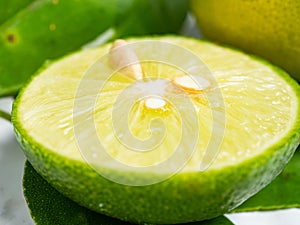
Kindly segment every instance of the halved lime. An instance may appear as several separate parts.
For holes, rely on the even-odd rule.
[[[112,44],[75,53],[49,65],[41,70],[23,89],[15,102],[12,117],[16,134],[30,163],[53,187],[80,204],[98,212],[127,221],[142,223],[170,224],[197,221],[212,218],[232,210],[269,183],[281,172],[299,144],[300,130],[300,85],[279,69],[243,53],[198,40],[181,37],[164,36],[135,39],[129,39],[127,44],[119,41],[111,50]]]

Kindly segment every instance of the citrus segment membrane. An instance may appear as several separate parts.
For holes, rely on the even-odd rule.
[[[28,135],[46,148],[68,158],[80,161],[85,160],[77,144],[78,141],[84,143],[86,153],[95,160],[91,163],[109,167],[111,158],[133,168],[138,167],[146,168],[165,161],[171,157],[176,149],[184,155],[187,150],[194,148],[193,153],[182,171],[199,171],[204,154],[209,154],[209,145],[221,142],[217,156],[208,169],[213,169],[241,162],[260,153],[281,139],[290,129],[296,121],[298,104],[295,94],[287,82],[270,66],[241,53],[197,40],[172,37],[158,38],[152,38],[148,39],[174,44],[186,49],[196,55],[210,70],[217,83],[212,84],[210,79],[201,74],[197,74],[203,81],[203,88],[199,92],[192,82],[178,82],[177,77],[189,76],[189,72],[173,66],[158,62],[140,62],[144,77],[140,82],[123,75],[120,71],[115,71],[108,80],[103,80],[101,74],[97,73],[92,76],[84,77],[91,67],[103,56],[110,52],[111,43],[98,48],[81,51],[52,64],[38,75],[28,84],[19,101],[18,113],[20,122]],[[198,118],[196,123],[184,124],[190,130],[194,130],[197,123],[199,132],[195,135],[182,136],[182,121],[190,121],[188,117],[191,109],[186,103],[187,99],[191,102]],[[122,95],[126,88],[130,87],[136,82],[137,91],[155,90],[158,95],[150,98],[131,99],[131,95]],[[104,158],[95,147],[92,128],[85,122],[89,119],[93,119],[97,137],[110,157]],[[135,143],[124,144],[123,140],[130,140],[131,136],[141,142],[150,140],[148,144],[154,148],[143,149],[144,145],[137,145],[134,151],[127,146]],[[128,127],[128,133],[117,133],[114,124],[118,123],[123,124],[125,120]],[[74,112],[73,107],[76,96],[83,103],[82,108]],[[177,57],[184,67],[189,63],[180,55],[175,56],[168,52],[170,58]],[[153,54],[154,48],[139,49],[144,55]],[[173,96],[172,101],[159,99],[166,92]],[[121,110],[129,103],[133,103],[127,115]],[[80,126],[81,131],[79,135],[74,133],[74,128]],[[77,90],[81,83],[90,88]],[[128,43],[137,43],[139,39],[131,39]],[[113,118],[113,110],[117,111],[118,118]],[[121,104],[115,104],[120,96],[122,96]],[[180,114],[176,106],[181,105],[181,109]],[[222,95],[215,95],[216,91],[220,91]],[[183,148],[178,150],[179,142]],[[174,162],[170,162],[169,167],[172,167]],[[192,144],[196,139],[196,147]],[[98,92],[94,93],[95,88]]]

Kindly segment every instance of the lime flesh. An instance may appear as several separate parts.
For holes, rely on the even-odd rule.
[[[123,115],[120,107],[119,118],[112,117],[114,105],[124,89],[135,81],[119,73],[113,75],[98,93],[92,93],[93,87],[103,83],[96,74],[86,79],[86,75],[93,64],[109,51],[111,44],[73,54],[51,64],[37,74],[21,92],[14,105],[13,118],[16,134],[30,162],[38,172],[58,190],[80,204],[98,212],[125,220],[138,223],[143,222],[165,224],[189,222],[212,218],[225,213],[239,205],[274,179],[286,165],[299,143],[299,85],[282,71],[254,58],[239,52],[197,40],[180,37],[160,37],[158,38],[130,39],[128,43],[135,43],[147,40],[160,41],[174,44],[190,51],[202,60],[210,70],[216,83],[199,93],[180,92],[179,103],[183,105],[185,98],[190,97],[196,113],[199,132],[195,135],[181,137],[184,124],[180,123],[189,115],[189,108],[184,109],[186,114],[178,114],[171,102],[167,102],[161,109],[155,110],[145,107],[144,99],[134,102],[128,115]],[[152,136],[149,125],[155,116],[164,122],[165,136],[154,151],[129,151],[114,134],[113,122],[128,119],[128,127],[132,134],[143,141]],[[146,169],[169,159],[182,139],[183,152],[189,152],[194,138],[197,138],[195,149],[183,167],[163,182],[142,186],[125,185],[110,181],[99,175],[98,168],[117,179],[144,182],[163,175],[173,166],[173,161],[168,162],[161,171]],[[166,64],[144,61],[141,65],[145,74],[152,79],[140,84],[143,90],[157,88],[164,84],[152,80],[156,78],[171,80],[176,76],[181,76],[183,71]],[[220,141],[217,157],[212,159],[207,170],[201,171],[200,166],[205,154],[209,153],[209,144],[217,145]],[[90,115],[94,122],[95,134],[106,150],[109,157],[103,157],[94,147],[93,131],[86,121],[86,115]],[[74,99],[79,96],[86,103],[93,95],[92,108],[84,107],[74,112]],[[126,170],[121,167],[115,166],[114,160],[127,165]],[[78,96],[78,89],[83,81],[86,86]],[[142,49],[143,54],[151,54],[154,49]],[[221,95],[213,95],[216,88],[221,91]],[[131,96],[126,95],[121,101],[131,100]],[[183,66],[186,62],[184,58],[180,60]],[[78,142],[84,142],[84,150]],[[79,133],[74,132],[80,126]],[[195,126],[189,123],[188,127]],[[220,119],[225,115],[225,120]]]

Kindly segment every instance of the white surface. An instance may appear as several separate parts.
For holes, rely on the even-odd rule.
[[[22,183],[23,167],[25,160],[25,158],[22,151],[18,145],[15,138],[12,125],[7,121],[0,119],[0,225],[34,225],[30,217],[25,201],[23,197],[22,188]],[[0,99],[0,109],[10,112],[11,108],[12,99],[8,98],[4,99]]]
[[[22,183],[23,167],[25,159],[22,151],[18,145],[15,139],[12,125],[8,122],[0,118],[0,225],[33,225],[32,219],[30,217],[22,192]],[[237,225],[300,225],[300,209],[291,209],[289,210],[283,210],[270,212],[244,213],[226,215]],[[12,99],[8,98],[0,99],[0,109],[10,112],[11,108]]]

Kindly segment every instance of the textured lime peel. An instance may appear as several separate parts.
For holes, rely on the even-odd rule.
[[[300,141],[300,85],[285,73],[265,62],[239,52],[202,41],[180,37],[152,37],[141,39],[130,39],[126,41],[133,46],[144,46],[140,44],[151,41],[156,43],[180,47],[181,51],[174,52],[175,47],[163,52],[160,48],[133,48],[144,76],[142,80],[129,78],[116,69],[108,80],[103,78],[106,71],[112,70],[111,66],[94,64],[109,54],[112,44],[108,44],[98,48],[85,50],[63,58],[40,71],[22,90],[14,103],[12,119],[17,137],[28,159],[35,169],[56,189],[79,204],[100,213],[135,223],[171,224],[205,220],[231,211],[268,184],[280,173],[292,156]],[[206,156],[211,159],[211,148],[220,144],[218,155],[206,171],[200,171],[199,166]],[[174,67],[169,64],[140,60],[144,57],[157,54],[179,63],[179,67]],[[107,176],[133,184],[152,183],[153,179],[165,181],[146,186],[131,186],[113,182],[97,174],[97,169]],[[183,168],[171,177],[165,180],[165,172],[172,169],[185,155],[189,156]],[[208,76],[206,72],[194,74],[190,72],[201,59],[210,70],[214,77]],[[132,94],[158,93],[149,96],[153,100],[133,99]],[[167,90],[172,99],[165,99],[165,105],[158,98]],[[152,170],[153,165],[159,165],[164,162],[166,171]],[[188,51],[197,56],[198,61],[187,60],[189,54],[180,54]],[[199,129],[195,132],[188,132],[184,136],[181,129],[185,126],[190,131],[194,131],[197,123]],[[129,151],[124,142],[129,145],[138,143],[135,151]],[[150,144],[159,144],[152,150],[147,149],[143,143]],[[105,147],[106,155],[97,148],[99,142]],[[185,75],[190,75],[200,88],[196,87],[191,79],[186,81]],[[128,130],[116,130],[125,124]],[[81,102],[74,112],[75,101]],[[193,109],[188,106],[187,102],[192,102]],[[112,165],[127,165],[126,170],[121,166]],[[222,119],[226,111],[226,121]],[[181,148],[174,151],[180,143]],[[199,77],[206,79],[199,82]],[[125,109],[124,105],[132,106]]]
[[[298,148],[293,157],[284,170],[272,183],[255,195],[249,199],[244,203],[240,206],[234,210],[234,212],[257,211],[266,211],[282,209],[291,208],[300,208],[300,191],[299,187],[300,179],[300,148]]]
[[[23,183],[24,195],[32,217],[36,225],[50,225],[48,224],[64,225],[68,224],[75,225],[124,225],[130,225],[133,223],[127,223],[89,210],[77,204],[64,196],[56,190],[41,177],[32,167],[27,160],[25,164],[24,170]],[[185,224],[188,225],[234,225],[225,217],[220,215],[220,217],[207,221]]]

